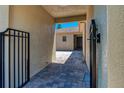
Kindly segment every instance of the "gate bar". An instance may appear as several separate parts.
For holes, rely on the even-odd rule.
[[[10,55],[11,49],[11,45],[10,47],[11,43],[11,39],[10,35],[11,33],[9,29],[9,35],[8,40],[9,38],[9,44],[8,48],[9,54],[8,52],[9,56],[8,55],[9,59],[9,61],[8,59],[9,63],[8,66],[9,64],[9,70],[8,68],[9,72],[8,70],[9,74],[9,89],[11,86],[11,65],[10,67],[11,63],[11,53]]]
[[[16,63],[15,62],[15,55],[16,57],[15,48],[15,30],[14,32],[14,44],[13,42],[14,46],[13,48],[14,56],[14,89],[16,86],[15,82],[16,80],[16,76],[15,73],[16,75],[15,69],[16,71],[15,67]]]
[[[28,65],[27,63],[28,69],[28,82],[30,79],[30,33],[28,33]]]
[[[22,39],[22,85],[23,83],[23,38]],[[22,35],[23,37],[23,32],[22,31]]]
[[[26,38],[25,38],[25,81],[27,76],[26,74],[27,70],[26,71],[27,63],[27,47],[26,46],[27,46],[26,42]],[[25,37],[26,37],[26,34],[25,32]]]
[[[5,31],[0,33],[0,52],[1,50],[0,55],[0,87],[3,88],[1,87],[6,87],[5,84],[6,83],[5,78],[9,79],[8,80],[8,86],[6,86],[10,88],[13,87],[23,87],[30,79],[30,48],[29,50],[30,46],[30,33],[23,31],[22,31],[15,29],[7,28]],[[6,50],[5,52],[5,37],[9,37],[7,38],[8,40],[7,44],[8,46],[8,50],[7,48],[8,54],[8,58],[7,71],[8,69],[7,73],[5,71],[6,67],[5,62],[5,56],[6,58],[5,54]],[[8,77],[4,77],[6,76],[5,73],[7,74],[8,74]],[[18,42],[16,42],[16,37],[17,37],[17,40]],[[17,51],[16,53],[16,48],[18,48]],[[12,40],[13,38],[13,43],[11,42]],[[11,50],[12,48],[13,50],[13,51]],[[18,77],[18,78],[15,77],[19,76]],[[21,38],[21,43],[20,41]],[[17,47],[16,44],[16,43],[17,43]],[[15,69],[18,68],[17,70]],[[24,42],[25,40],[25,44]],[[17,72],[19,73],[16,73]]]
[[[2,60],[3,64],[3,88],[5,86],[4,81],[5,83],[5,64],[4,66],[5,62],[4,64],[5,56],[4,58],[5,54],[4,51],[5,53],[5,38],[2,33],[2,38],[3,36],[2,40],[3,39],[2,45],[3,43],[3,51],[2,49],[3,57],[3,62]]]
[[[20,63],[20,39],[18,36],[18,85],[19,88],[20,84],[20,65],[19,67]],[[18,35],[19,36],[20,36],[20,32],[18,32]]]
[[[2,42],[3,42],[2,39],[2,33],[0,33],[0,44],[1,42],[0,47],[0,52],[1,50],[0,55],[0,87],[3,87],[3,70],[2,72],[3,68],[3,64],[2,59],[3,61],[2,50],[2,45],[3,47]]]

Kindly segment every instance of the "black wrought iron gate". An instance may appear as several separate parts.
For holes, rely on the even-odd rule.
[[[27,32],[14,29],[11,29],[9,28],[5,31],[0,33],[0,87],[3,88],[11,88],[22,87],[25,83],[29,81],[30,77],[30,34]]]
[[[95,20],[91,20],[90,31],[90,72],[91,82],[91,86],[92,88],[96,88],[96,39],[97,41],[96,36],[96,29],[97,31]]]

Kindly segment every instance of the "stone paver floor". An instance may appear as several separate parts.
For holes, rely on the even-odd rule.
[[[90,86],[90,75],[86,65],[82,60],[82,51],[57,51],[56,54],[56,62],[50,64],[45,68],[39,72],[39,73],[32,77],[30,81],[23,87],[26,88],[89,88]]]

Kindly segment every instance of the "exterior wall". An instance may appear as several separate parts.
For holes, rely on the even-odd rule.
[[[83,49],[86,49],[86,22],[84,21],[79,21],[79,32],[83,33],[82,34],[82,38],[83,36],[82,41],[82,51],[83,57],[83,61],[85,61],[85,55],[86,57],[85,53],[86,55],[86,50]]]
[[[81,21],[79,21],[79,32],[82,32],[82,34],[85,30],[85,22]]]
[[[107,61],[108,65],[108,87],[123,88],[124,86],[124,82],[123,84],[124,80],[124,6],[108,6],[107,10],[108,14],[108,63]]]
[[[56,50],[73,50],[74,48],[74,38],[73,34],[57,34],[56,37]],[[66,36],[66,40],[68,41],[64,42],[63,42],[62,38],[64,37],[62,36]]]
[[[57,29],[56,32],[57,33],[56,36],[56,46],[57,50],[74,50],[74,35],[79,35],[77,34],[82,35],[83,38],[82,32],[83,33],[85,30],[85,23],[83,21],[79,21],[79,26],[77,27],[65,28],[61,29]],[[67,36],[67,40],[69,40],[67,42],[63,42],[62,39],[63,36]]]
[[[68,27],[70,28],[66,28],[56,29],[57,34],[58,33],[60,33],[69,32],[67,33],[74,32],[79,32],[79,27]]]
[[[9,6],[7,5],[0,5],[0,32],[1,32],[5,31],[6,27],[7,29],[9,25]]]
[[[10,6],[10,27],[13,28],[30,32],[31,37],[30,48],[30,64],[31,76],[32,76],[37,73],[42,69],[50,63],[48,62],[52,62],[53,45],[54,39],[54,30],[53,23],[54,25],[54,20],[41,6],[37,6],[33,5],[34,6]]]
[[[84,43],[86,47],[83,48],[86,48],[82,50],[85,51],[82,53],[86,53],[82,55],[84,55],[84,59],[86,60],[86,63],[88,67],[88,68],[90,72],[90,44],[89,40],[86,39],[89,39],[89,31],[91,19],[93,18],[93,6],[87,6],[87,13],[86,26],[86,31],[84,35],[86,35],[82,37],[86,37],[83,42],[84,42]]]
[[[97,79],[98,87],[103,87],[101,88],[106,87],[107,87],[107,71],[108,73],[107,68],[107,6],[97,5],[95,6],[94,7],[94,18],[96,22],[98,30],[98,33],[102,34],[101,35],[101,41],[99,44],[98,42],[96,48],[97,50],[96,49],[97,53],[96,51],[97,55],[96,53],[97,68],[98,73],[97,75]]]
[[[52,58],[52,62],[55,62],[56,60],[56,32],[54,35],[53,47]]]

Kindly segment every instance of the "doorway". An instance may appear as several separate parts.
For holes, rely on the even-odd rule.
[[[74,35],[74,49],[77,50],[82,50],[82,42],[83,44],[82,40],[82,36],[80,35]]]

